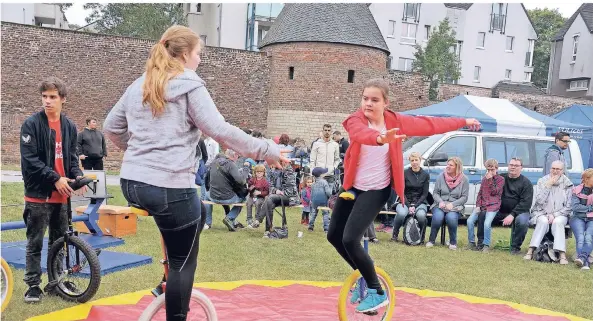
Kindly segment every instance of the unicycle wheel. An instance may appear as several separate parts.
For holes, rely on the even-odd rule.
[[[338,313],[340,321],[384,321],[391,320],[395,306],[395,288],[388,274],[382,269],[376,266],[375,269],[380,283],[383,289],[387,294],[389,301],[387,305],[371,312],[360,313],[355,310],[360,301],[353,303],[351,303],[352,296],[356,288],[356,284],[362,281],[362,289],[363,295],[361,298],[366,294],[366,285],[359,271],[355,270],[351,275],[347,277],[341,289],[338,302]]]
[[[3,312],[6,308],[12,296],[13,291],[14,287],[14,281],[11,269],[3,258],[0,258],[1,264],[1,274],[0,272],[1,279],[0,283],[1,295],[1,311]]]

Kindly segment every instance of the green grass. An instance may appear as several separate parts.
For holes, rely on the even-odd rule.
[[[453,252],[439,246],[429,249],[390,243],[386,233],[379,233],[380,243],[371,245],[370,252],[376,263],[387,271],[398,286],[460,293],[515,302],[593,319],[593,307],[591,303],[593,283],[592,272],[580,271],[573,265],[563,266],[524,261],[521,257],[498,251],[487,254],[462,250],[467,241],[467,229],[460,225],[458,233],[460,251]],[[262,230],[244,230],[234,233],[228,233],[221,222],[222,210],[217,206],[214,213],[214,228],[202,234],[198,269],[195,282],[259,279],[340,281],[348,275],[349,269],[325,239],[322,231],[308,232],[299,224],[300,216],[298,210],[288,210],[290,236],[288,240],[272,240],[262,239]],[[157,263],[104,276],[96,299],[154,287],[162,276],[162,267]],[[54,297],[45,297],[41,304],[25,305],[22,299],[25,289],[22,270],[13,269],[15,281],[15,288],[12,300],[1,320],[21,320],[74,305]],[[156,262],[160,257],[159,235],[153,219],[141,217],[138,223],[138,234],[125,238],[125,244],[108,250],[141,254],[152,256]],[[13,204],[22,203],[22,183],[2,183],[2,204]],[[22,208],[18,207],[2,208],[2,222],[22,219]],[[7,242],[26,239],[24,230],[2,232],[2,241]],[[116,197],[109,204],[125,205],[118,186],[109,186],[109,193]],[[492,240],[507,239],[511,230],[506,228],[494,228]],[[572,256],[575,246],[573,237],[568,242],[569,256]],[[303,238],[297,238],[296,233],[300,230],[305,233]],[[531,230],[524,244],[524,249],[531,235]],[[42,280],[47,281],[45,274]]]

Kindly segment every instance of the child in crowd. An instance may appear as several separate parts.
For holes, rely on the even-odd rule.
[[[248,188],[249,194],[246,202],[247,212],[247,221],[248,227],[253,228],[252,224],[253,222],[252,217],[253,219],[252,213],[253,205],[255,205],[256,213],[260,211],[265,198],[269,193],[270,185],[266,178],[266,171],[265,166],[259,165],[254,166],[254,177],[250,178],[248,182]]]
[[[313,232],[314,228],[314,224],[317,214],[317,208],[321,206],[328,206],[328,202],[329,198],[332,194],[331,188],[326,180],[321,176],[329,171],[327,168],[317,167],[313,169],[312,173],[315,178],[315,182],[313,184],[311,188],[311,215],[308,230]],[[322,210],[323,224],[323,230],[327,233],[329,227],[330,215],[329,210]]]
[[[301,190],[301,199],[303,207],[302,210],[302,215],[301,224],[305,225],[309,225],[310,206],[311,198],[311,187],[313,184],[313,177],[309,176],[307,176],[304,180],[304,185]]]

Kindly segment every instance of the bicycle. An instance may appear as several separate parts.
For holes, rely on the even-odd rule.
[[[163,258],[160,262],[163,266],[164,270],[164,275],[163,280],[156,289],[150,292],[156,297],[143,312],[138,320],[140,321],[161,320],[165,320],[165,303],[166,281],[169,269],[168,264],[166,247],[161,236],[161,243]],[[203,293],[196,289],[192,289],[190,301],[190,313],[188,313],[187,320],[200,320],[217,321],[218,319],[216,311],[214,306],[210,299]],[[130,207],[132,212],[138,216],[151,216],[147,211],[134,205]],[[196,303],[202,310],[195,308]]]
[[[0,258],[1,266],[0,276],[1,278],[0,290],[1,296],[1,308],[0,312],[3,312],[6,308],[12,296],[13,291],[14,287],[14,281],[11,268],[6,261],[2,258]]]
[[[351,297],[354,291],[358,291],[358,298],[365,298],[367,288],[366,283],[359,270],[353,271],[346,279],[340,291],[338,302],[338,313],[340,321],[367,320],[379,320],[384,321],[391,320],[395,307],[395,289],[392,281],[388,274],[381,268],[374,266],[382,287],[387,294],[389,302],[386,306],[378,309],[374,311],[361,313],[355,310],[357,302],[351,302]],[[366,232],[363,238],[364,249],[368,254],[368,248],[369,238]]]
[[[84,303],[90,300],[97,292],[101,281],[100,265],[98,257],[100,250],[95,250],[86,242],[82,238],[78,237],[78,232],[73,229],[71,202],[70,196],[67,203],[68,223],[68,228],[64,236],[54,242],[48,252],[47,263],[48,283],[44,290],[47,293],[54,293],[66,300],[80,303]],[[70,187],[75,191],[87,185],[96,194],[98,180],[96,175],[88,175],[69,183]],[[88,275],[81,274],[88,267]],[[100,198],[101,202],[95,207],[98,208],[104,199]],[[93,187],[89,186],[92,182]],[[85,283],[85,286],[80,286]]]

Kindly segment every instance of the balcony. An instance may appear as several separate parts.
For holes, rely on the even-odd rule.
[[[500,14],[491,14],[491,28],[489,28],[493,31],[497,30],[498,31],[503,31],[505,27],[506,17],[506,15]]]
[[[34,5],[34,12],[35,20],[36,24],[51,25],[56,25],[56,21],[60,20],[58,15],[62,14],[60,10],[56,4],[36,3]]]

